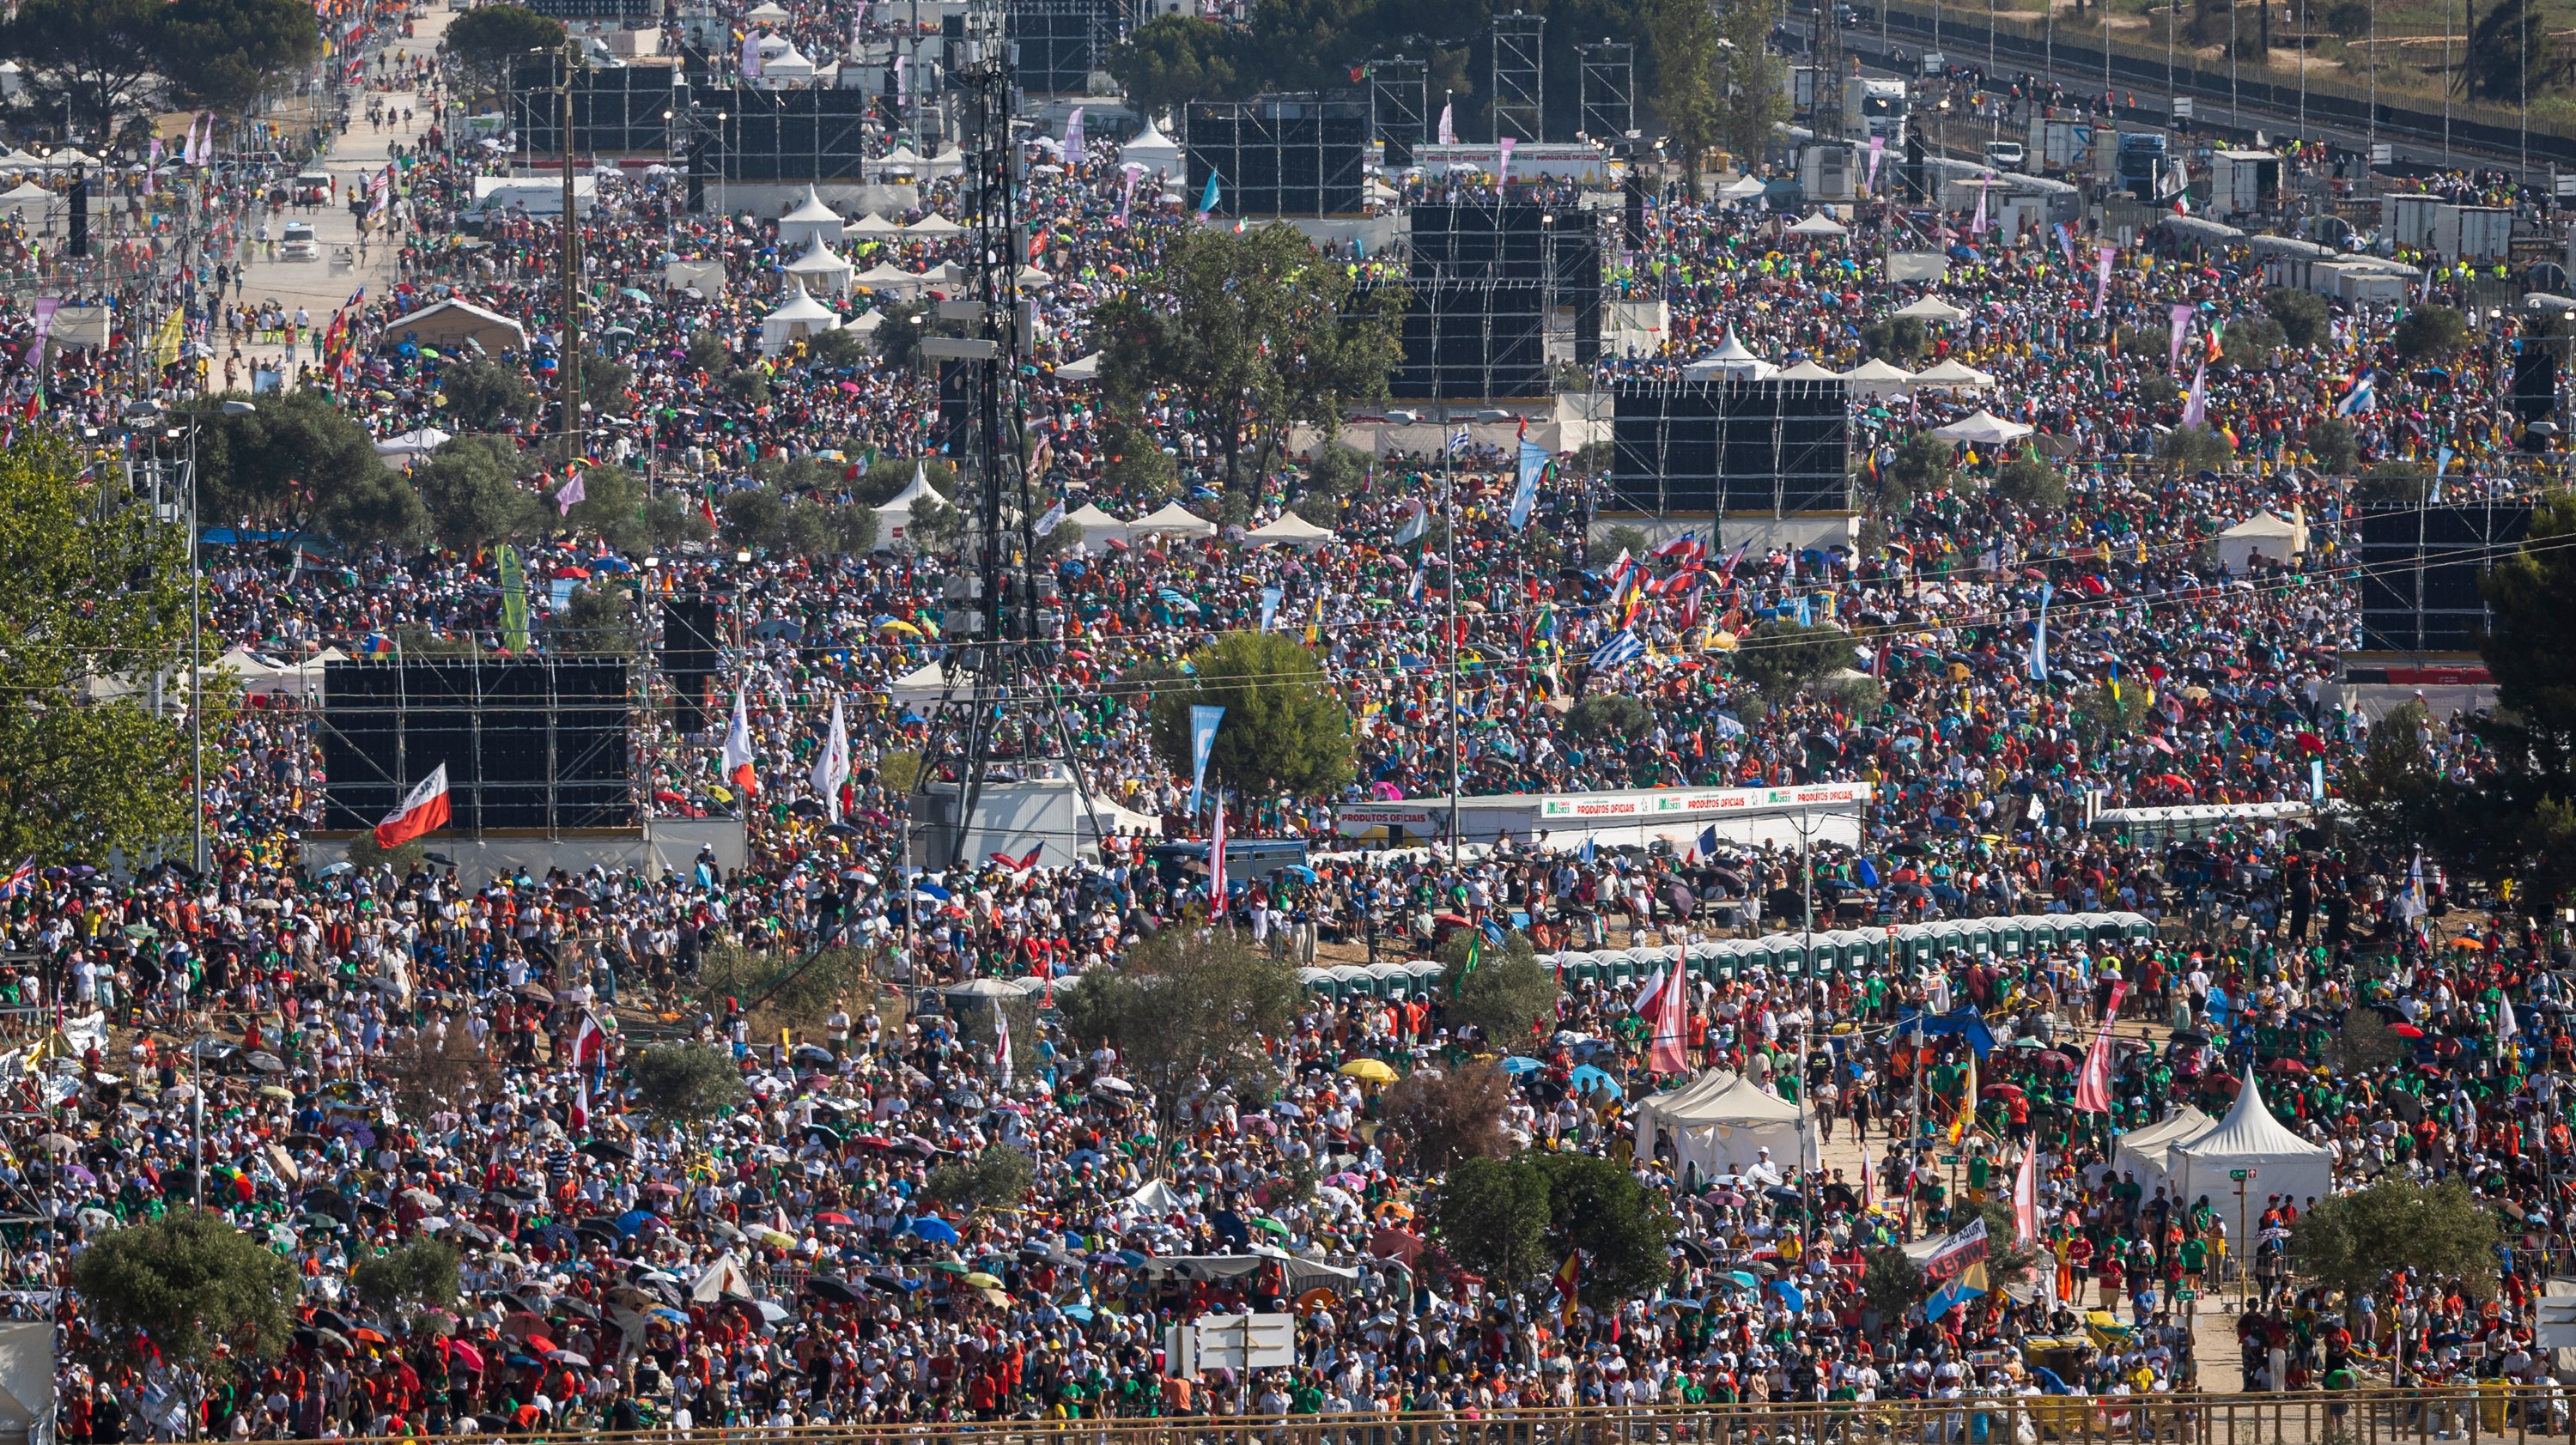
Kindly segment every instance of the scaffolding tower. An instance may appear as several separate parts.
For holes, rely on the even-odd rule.
[[[1490,92],[1496,141],[1509,138],[1528,143],[1544,139],[1544,16],[1517,11],[1493,15],[1491,22],[1492,55]]]
[[[1578,47],[1580,90],[1580,132],[1595,142],[1615,145],[1634,133],[1634,46],[1605,39],[1598,43]]]
[[[1413,152],[1427,137],[1427,63],[1399,55],[1371,62],[1367,68],[1371,139],[1385,146],[1383,164],[1391,171],[1412,163]]]

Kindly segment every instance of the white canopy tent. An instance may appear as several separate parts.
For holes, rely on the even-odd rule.
[[[956,222],[935,214],[904,228],[904,234],[909,237],[927,237],[948,236],[962,234],[965,229]]]
[[[1903,394],[1912,382],[1912,374],[1883,360],[1872,358],[1842,374],[1842,378],[1854,392],[1880,397]]]
[[[890,681],[886,689],[891,704],[896,708],[928,713],[938,706],[947,692],[948,684],[944,670],[938,663],[928,663],[913,671]]]
[[[2306,550],[2307,530],[2303,522],[2281,517],[2269,511],[2258,511],[2254,516],[2221,532],[2216,543],[2220,562],[2232,572],[2244,573],[2256,553],[2277,564]]]
[[[1744,175],[1720,188],[1717,193],[1720,199],[1739,202],[1759,198],[1765,194],[1768,188],[1766,183],[1758,177]]]
[[[1788,380],[1840,380],[1841,375],[1819,364],[1812,359],[1806,359],[1776,373],[1775,379]]]
[[[1149,175],[1160,172],[1178,173],[1181,169],[1183,154],[1181,147],[1167,136],[1149,119],[1145,129],[1121,148],[1122,161],[1143,166]]]
[[[1962,390],[1977,390],[1991,388],[1994,384],[1994,377],[1951,358],[1937,363],[1912,376],[1912,384],[1918,387],[1938,387]]]
[[[1101,352],[1095,351],[1056,367],[1054,375],[1063,379],[1090,381],[1097,378],[1101,360]]]
[[[809,291],[820,290],[833,295],[842,295],[852,286],[853,268],[849,261],[835,254],[821,237],[817,236],[804,254],[789,262],[783,268],[799,285]]]
[[[1819,211],[1786,228],[1785,234],[1814,237],[1847,235],[1850,228]]]
[[[2233,1106],[2217,1126],[2168,1150],[2169,1171],[2186,1205],[2206,1195],[2215,1205],[2234,1196],[2238,1181],[2231,1178],[2231,1170],[2253,1171],[2245,1186],[2249,1202],[2273,1196],[2287,1197],[2301,1207],[2332,1196],[2332,1153],[2327,1147],[2305,1140],[2275,1119],[2262,1102],[2256,1075],[2250,1066]]]
[[[1128,535],[1129,524],[1096,504],[1087,502],[1067,516],[1066,520],[1081,527],[1080,544],[1086,552],[1103,550],[1112,538],[1123,539]]]
[[[775,357],[792,344],[837,328],[840,323],[838,314],[800,288],[793,297],[763,319],[760,347],[764,356]]]
[[[851,277],[852,284],[865,289],[885,291],[914,291],[926,284],[923,278],[883,261]]]
[[[1670,1133],[1678,1166],[1703,1178],[1742,1174],[1762,1161],[1762,1151],[1768,1150],[1772,1167],[1784,1176],[1793,1169],[1821,1167],[1820,1143],[1813,1120],[1802,1121],[1800,1107],[1767,1091],[1743,1075],[1712,1073],[1660,1106],[1651,1098],[1639,1106],[1638,1145],[1640,1154],[1650,1154],[1660,1134]]]
[[[781,216],[780,224],[780,246],[782,251],[817,242],[839,243],[844,237],[844,224],[839,215],[820,199],[817,189],[809,185],[807,197],[793,209]]]
[[[2155,1187],[2168,1183],[2169,1146],[2208,1132],[2217,1122],[2187,1103],[2179,1111],[2158,1123],[2127,1132],[2119,1137],[2113,1166],[2116,1172],[2136,1174],[2142,1193],[2151,1198]]]
[[[917,460],[914,478],[902,491],[874,509],[880,524],[880,536],[890,545],[903,539],[904,532],[908,529],[914,506],[924,498],[945,502],[944,498],[928,483],[925,464]]]
[[[1332,530],[1309,522],[1290,511],[1262,526],[1252,529],[1245,534],[1245,542],[1255,545],[1284,545],[1310,550],[1331,542],[1336,535]]]
[[[874,213],[867,213],[855,222],[848,223],[844,226],[843,239],[858,239],[881,240],[895,238],[904,233],[901,224]]]
[[[452,439],[452,434],[433,426],[425,426],[375,442],[375,450],[379,456],[408,458],[428,453]]]
[[[1947,323],[1953,323],[1966,319],[1967,311],[1928,295],[1890,313],[1895,317]]]
[[[1213,536],[1217,530],[1215,524],[1190,512],[1174,500],[1128,526],[1132,535],[1173,534],[1196,537]]]
[[[1682,374],[1687,380],[1722,376],[1758,380],[1772,375],[1777,369],[1774,365],[1758,357],[1745,347],[1736,333],[1731,328],[1720,347],[1708,355],[1685,365]]]
[[[1974,445],[1995,445],[2009,442],[2029,435],[2036,429],[2028,425],[1999,418],[1982,408],[1968,417],[1934,430],[1933,435],[1942,439]]]

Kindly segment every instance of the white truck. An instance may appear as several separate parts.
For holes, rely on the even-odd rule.
[[[1848,136],[1861,141],[1883,136],[1886,148],[1893,151],[1903,146],[1911,99],[1906,85],[1902,80],[1846,76],[1844,91],[1845,126]]]

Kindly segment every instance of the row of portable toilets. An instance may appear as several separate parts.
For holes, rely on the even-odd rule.
[[[1757,968],[1783,975],[1863,973],[1892,964],[1909,967],[1954,955],[1984,959],[2012,959],[2078,948],[2095,949],[2155,937],[2155,923],[2132,911],[1943,920],[1878,929],[1846,929],[1772,934],[1760,938],[1709,941],[1696,944],[1541,955],[1567,983],[1632,984],[1681,961],[1693,976],[1713,980],[1736,978]],[[1424,998],[1437,993],[1444,966],[1432,960],[1300,969],[1299,977],[1309,990],[1338,999],[1363,997]]]

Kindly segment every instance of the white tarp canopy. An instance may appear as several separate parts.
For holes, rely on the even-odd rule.
[[[1087,551],[1103,550],[1111,539],[1125,539],[1129,533],[1129,524],[1094,503],[1087,503],[1068,515],[1066,520],[1082,528],[1080,545]]]
[[[804,254],[787,263],[783,269],[804,287],[821,289],[836,295],[845,292],[852,283],[853,268],[849,261],[833,253],[826,242],[818,236]]]
[[[1944,360],[1912,375],[1912,385],[1968,390],[1990,388],[1994,383],[1993,376],[1968,366],[1953,358]]]
[[[796,341],[808,339],[837,328],[840,322],[837,313],[805,292],[800,287],[795,296],[765,317],[762,323],[761,349],[764,356],[776,356]]]
[[[874,509],[879,520],[881,536],[890,544],[902,539],[904,531],[908,528],[915,505],[925,498],[946,502],[927,481],[926,464],[917,461],[914,478],[902,491]]]
[[[1722,187],[1716,192],[1721,199],[1737,201],[1753,199],[1763,196],[1769,187],[1762,179],[1746,174]]]
[[[938,663],[928,663],[913,671],[890,681],[886,689],[891,704],[899,709],[908,709],[926,714],[936,709],[947,692],[948,684],[945,672]]]
[[[674,260],[665,263],[663,277],[665,288],[674,289],[696,288],[709,298],[723,294],[727,277],[726,264],[720,260]]]
[[[1152,513],[1130,524],[1129,529],[1132,535],[1161,534],[1175,534],[1198,537],[1213,536],[1217,530],[1215,524],[1190,512],[1175,501],[1166,504]]]
[[[783,252],[808,243],[839,242],[844,238],[844,225],[839,215],[820,199],[818,191],[809,185],[806,198],[792,210],[782,216],[780,222],[780,246]]]
[[[1777,369],[1774,365],[1756,356],[1745,347],[1736,333],[1730,329],[1721,345],[1708,355],[1686,365],[1681,372],[1686,379],[1701,379],[1714,376],[1730,376],[1757,380],[1772,375]]]
[[[2254,516],[2221,532],[2216,542],[2220,563],[2233,572],[2243,572],[2257,553],[2274,562],[2282,562],[2306,550],[2306,526],[2268,511],[2258,511]]]
[[[961,225],[944,217],[933,214],[905,228],[903,233],[909,237],[962,235],[964,229]]]
[[[1848,234],[1848,227],[1819,211],[1786,228],[1786,234],[1804,236],[1838,236]]]
[[[1878,396],[1902,394],[1912,383],[1911,373],[1880,359],[1872,358],[1842,374],[1842,378],[1853,391]]]
[[[1097,379],[1102,353],[1094,351],[1057,367],[1054,374],[1059,378],[1085,381]]]
[[[1678,1165],[1705,1178],[1744,1174],[1762,1161],[1762,1151],[1769,1150],[1769,1163],[1782,1177],[1798,1167],[1821,1168],[1819,1140],[1812,1121],[1802,1121],[1800,1107],[1764,1089],[1744,1075],[1713,1072],[1664,1102],[1649,1098],[1639,1106],[1638,1152],[1650,1153],[1659,1135],[1670,1134]]]
[[[902,235],[903,229],[900,224],[872,212],[863,216],[857,221],[846,224],[843,229],[843,239],[889,239]]]
[[[1977,445],[1994,445],[2009,442],[2031,434],[2036,429],[2028,425],[1999,418],[1982,408],[1970,416],[1954,423],[1934,429],[1933,434],[1941,439]]]
[[[1932,296],[1925,296],[1893,312],[1893,317],[1950,323],[1965,319],[1967,311]]]
[[[452,434],[433,426],[425,426],[375,442],[375,450],[380,456],[407,457],[428,453],[452,439]]]
[[[2115,1171],[2136,1174],[2143,1195],[2151,1198],[2156,1187],[2168,1183],[2168,1147],[2207,1132],[2217,1122],[2187,1103],[2179,1111],[2158,1123],[2127,1132],[2119,1137],[2114,1160]]]
[[[1159,172],[1178,172],[1182,166],[1182,148],[1167,136],[1149,119],[1145,129],[1121,148],[1122,161],[1143,166],[1148,174]]]
[[[1153,1180],[1127,1196],[1123,1202],[1127,1208],[1143,1214],[1162,1215],[1186,1209],[1187,1205],[1178,1193],[1161,1180]]]
[[[1336,535],[1332,530],[1309,522],[1291,511],[1269,523],[1245,533],[1245,542],[1256,545],[1287,545],[1309,550],[1330,543]]]
[[[918,289],[927,283],[923,277],[905,271],[885,261],[881,261],[850,279],[855,286],[872,290],[907,291]]]
[[[1841,375],[1819,364],[1812,359],[1805,359],[1777,373],[1775,379],[1790,380],[1840,380]]]
[[[2273,1117],[2261,1100],[2257,1076],[2249,1066],[2235,1102],[2223,1120],[2206,1132],[2168,1149],[2169,1171],[2186,1206],[2206,1196],[2215,1206],[2233,1198],[2239,1182],[2230,1177],[2233,1170],[2252,1171],[2244,1185],[2249,1208],[2260,1209],[2259,1201],[2275,1196],[2289,1199],[2304,1210],[2314,1201],[2332,1197],[2332,1151],[2299,1136]]]

